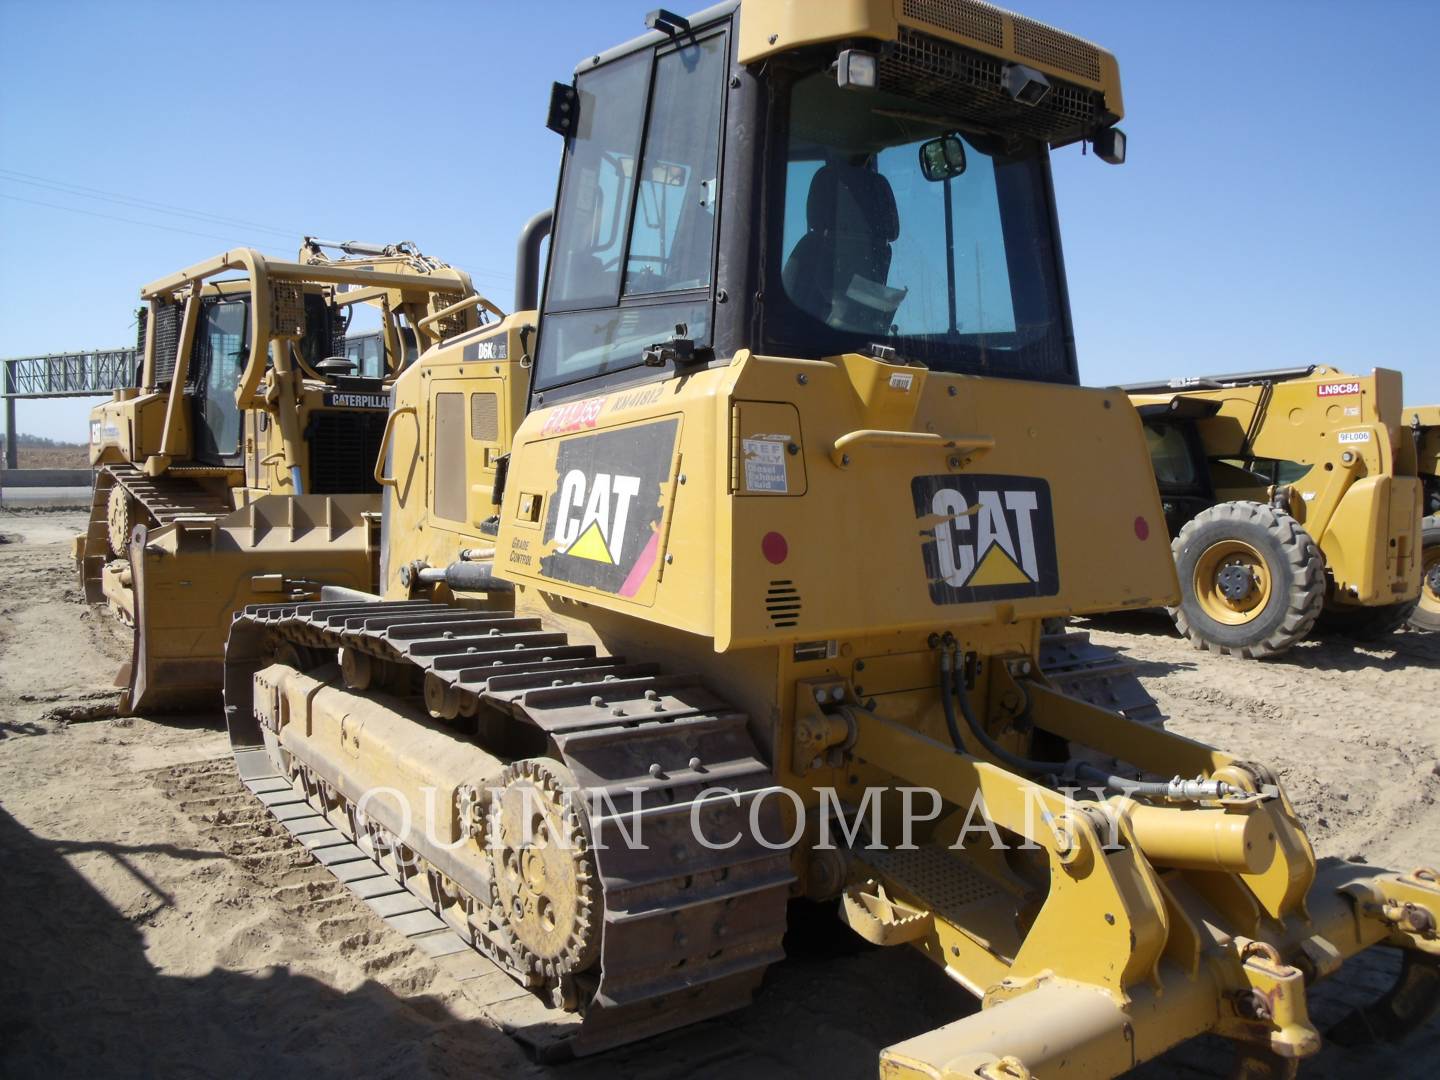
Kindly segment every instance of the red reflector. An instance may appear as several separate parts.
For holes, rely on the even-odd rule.
[[[1143,541],[1148,539],[1150,531],[1147,521],[1142,516],[1137,516],[1134,521],[1134,530],[1135,534],[1139,540]]]
[[[788,543],[781,533],[771,531],[762,538],[761,546],[763,555],[771,564],[779,564],[785,561],[788,556]]]

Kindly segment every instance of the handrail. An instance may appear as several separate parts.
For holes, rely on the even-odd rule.
[[[419,320],[418,327],[424,329],[438,321],[452,316],[477,305],[481,306],[501,320],[505,318],[504,312],[482,295],[478,293],[473,293],[467,297]]]
[[[965,435],[947,436],[936,433],[895,430],[859,429],[845,434],[836,439],[830,453],[831,460],[838,467],[845,467],[851,464],[853,453],[863,448],[931,449],[956,450],[966,454],[983,453],[995,448],[994,436],[978,435]]]
[[[383,475],[383,471],[388,452],[394,424],[398,416],[405,413],[416,415],[418,410],[412,405],[402,405],[391,411],[386,421],[373,472],[374,479],[382,486],[394,487],[398,483],[394,477],[387,477]]]

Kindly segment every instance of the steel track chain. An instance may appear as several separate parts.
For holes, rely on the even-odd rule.
[[[595,850],[603,904],[599,960],[557,996],[576,999],[584,1018],[566,1042],[573,1053],[589,1053],[693,1023],[749,1004],[768,966],[780,958],[791,872],[788,853],[761,844],[784,840],[771,773],[747,730],[747,718],[694,679],[569,643],[565,634],[543,630],[539,619],[413,601],[258,604],[236,616],[227,650],[226,703],[236,754],[256,748],[252,679],[279,641],[332,655],[343,647],[411,669],[429,683],[426,700],[461,716],[485,711],[537,729],[580,788],[585,806],[605,809],[588,823],[604,842]],[[534,987],[538,973],[517,970],[499,941],[483,940],[472,918],[459,927],[452,915],[447,921],[476,949]],[[330,777],[316,802],[334,801],[337,778]],[[717,786],[738,793],[730,798],[701,797]],[[623,842],[639,828],[644,851]],[[445,904],[434,901],[431,909],[446,917]]]

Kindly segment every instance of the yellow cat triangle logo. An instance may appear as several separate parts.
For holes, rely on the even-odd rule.
[[[614,561],[598,522],[592,521],[589,527],[583,531],[569,547],[565,550],[564,554],[607,564],[614,565]]]
[[[992,545],[971,576],[965,583],[966,587],[975,586],[992,586],[1016,584],[1030,584],[1031,580],[997,542]]]

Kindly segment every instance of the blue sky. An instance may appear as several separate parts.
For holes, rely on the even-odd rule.
[[[515,236],[524,219],[552,202],[559,141],[542,126],[550,82],[568,77],[577,59],[637,34],[651,2],[628,0],[340,5],[252,0],[242,5],[0,0],[0,39],[8,43],[0,77],[0,356],[113,345],[131,341],[139,285],[238,243],[293,256],[300,234],[384,242],[407,239],[462,268],[508,308]],[[1116,169],[1071,148],[1056,153],[1055,173],[1082,371],[1089,384],[1321,361],[1364,371],[1378,364],[1403,370],[1410,402],[1440,400],[1434,315],[1440,228],[1433,81],[1403,42],[1440,40],[1440,5],[1414,0],[1358,5],[1331,0],[1213,0],[1207,3],[1027,1],[1023,12],[1099,42],[1120,58],[1131,161]],[[80,441],[90,402],[20,403],[19,430]]]

